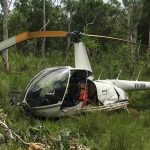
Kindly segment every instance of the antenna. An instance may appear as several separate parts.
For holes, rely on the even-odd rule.
[[[141,40],[140,39],[139,45],[137,52],[138,56],[139,54],[139,53],[141,45],[140,44],[141,44]]]
[[[124,67],[122,67],[116,79],[117,80],[118,80],[122,72],[123,68]]]
[[[102,69],[100,74],[98,78],[99,81],[100,79],[100,78],[103,72],[103,69]]]
[[[141,68],[136,79],[137,82],[138,80],[142,70],[142,66]]]

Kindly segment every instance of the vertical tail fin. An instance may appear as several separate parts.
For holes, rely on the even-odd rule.
[[[84,69],[85,69],[92,72],[91,64],[90,63],[87,53],[86,48],[83,42],[78,42],[80,43],[76,43],[74,44],[75,56],[75,68]]]

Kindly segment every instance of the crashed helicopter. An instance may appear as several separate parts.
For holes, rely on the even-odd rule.
[[[91,35],[82,33],[74,32],[69,33],[62,31],[41,31],[39,32],[26,32],[13,37],[1,42],[0,43],[0,51],[24,41],[34,38],[49,37],[74,37],[77,39],[74,45],[75,59],[75,67],[65,66],[61,66],[49,68],[43,70],[34,77],[29,83],[26,88],[23,100],[22,99],[21,105],[26,109],[30,110],[34,115],[46,117],[55,117],[66,116],[78,113],[78,112],[94,110],[112,109],[125,108],[127,107],[129,97],[126,91],[131,90],[145,90],[150,89],[150,82],[139,81],[117,80],[93,80],[93,76],[94,76],[86,50],[86,48],[83,42],[81,42],[81,36],[87,36],[104,38],[118,40],[127,42],[127,40],[119,39],[115,38],[96,35]]]

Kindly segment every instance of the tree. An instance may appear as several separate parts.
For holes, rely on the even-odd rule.
[[[45,0],[43,0],[43,29],[45,32],[46,28],[46,20],[45,7]],[[45,40],[47,39],[43,38],[42,47],[42,55],[45,56]]]
[[[0,2],[2,3],[1,4],[3,12],[3,40],[9,39],[8,38],[8,23],[7,25],[8,21],[8,0],[4,0]],[[2,57],[6,71],[9,71],[9,67],[8,54],[8,49],[4,50],[2,53]]]
[[[149,7],[150,5],[150,1],[144,0],[142,2],[142,14],[140,20],[139,29],[139,33],[138,33],[142,43],[150,46],[150,11]],[[150,55],[150,48],[148,48],[147,54]]]
[[[141,0],[123,0],[124,5],[127,13],[127,38],[129,41],[136,42],[137,40],[137,29],[142,12],[142,4]],[[127,44],[129,45],[129,49],[131,49],[131,55],[130,57],[131,59],[129,75],[129,78],[131,78],[133,74],[135,65],[136,63],[136,47],[132,44]]]

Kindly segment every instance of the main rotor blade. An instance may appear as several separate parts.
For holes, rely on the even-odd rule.
[[[53,38],[60,37],[66,37],[68,34],[68,32],[62,31],[39,31],[35,32],[25,32],[12,37],[8,39],[1,42],[0,43],[0,51],[1,51],[10,47],[26,40],[28,40],[36,38],[51,37],[55,37]]]
[[[83,36],[94,37],[98,38],[102,38],[106,39],[115,40],[123,42],[126,42],[139,45],[145,46],[149,48],[150,48],[148,45],[143,44],[131,41],[124,39],[123,39],[112,37],[99,35],[94,35],[83,33],[82,34]]]

